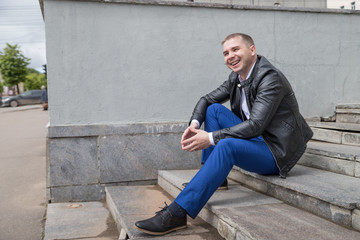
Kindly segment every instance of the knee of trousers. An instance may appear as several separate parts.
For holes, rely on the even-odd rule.
[[[219,109],[222,107],[223,107],[223,105],[218,103],[214,103],[209,106],[208,107],[206,113],[207,118],[209,116],[213,116],[217,111]]]
[[[221,161],[226,162],[232,165],[235,163],[236,147],[235,149],[234,143],[234,139],[232,138],[224,138],[226,139],[221,139],[216,145],[214,149],[215,150],[218,152],[218,155],[221,159],[222,157]]]

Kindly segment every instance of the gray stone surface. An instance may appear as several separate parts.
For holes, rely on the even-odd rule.
[[[355,209],[360,202],[360,190],[358,187],[360,183],[360,179],[352,177],[306,167],[297,165],[290,173],[287,179],[282,179],[276,176],[264,176],[247,172],[236,167],[229,173],[231,178],[255,189],[302,208],[340,224],[351,227],[351,218],[352,210]]]
[[[145,123],[111,124],[97,124],[79,125],[57,126],[49,126],[49,138],[82,137],[98,136],[115,135],[124,135],[143,134],[147,134],[174,133],[182,133],[188,125],[188,122],[157,122],[152,123]]]
[[[256,240],[265,240],[312,239],[316,239],[320,240],[325,239],[356,239],[360,237],[360,233],[340,226],[294,207],[287,205],[280,201],[245,188],[230,181],[229,190],[216,192],[201,212],[199,216],[201,217],[205,209],[208,223],[212,221],[210,214],[214,218],[218,218],[216,226],[220,234],[227,239]],[[187,181],[196,174],[197,170],[174,171],[159,171],[159,183],[168,192],[176,192],[180,191],[180,184]],[[177,189],[175,191],[169,188]]]
[[[353,224],[354,228],[358,230],[359,232],[360,230],[360,211],[359,209],[355,209],[353,213]]]
[[[150,236],[134,228],[134,222],[154,216],[159,209],[165,206],[164,202],[170,204],[173,200],[173,198],[162,190],[159,186],[153,185],[148,186],[134,186],[112,187],[106,187],[107,202],[111,212],[118,224],[118,227],[124,228],[130,239],[145,239],[149,238],[154,239],[209,239],[213,240],[218,239],[222,239],[218,234],[214,228],[200,219],[194,220],[188,217],[188,228],[159,237]]]
[[[105,195],[104,186],[103,186],[99,184],[93,184],[91,185],[70,186],[58,187],[52,187],[50,190],[50,197],[49,195],[48,201],[52,202],[52,203],[56,202],[60,202],[83,201],[96,201],[104,199]]]
[[[50,182],[49,186],[53,187],[56,186],[62,186],[86,184],[93,184],[99,182],[99,178],[97,154],[97,140],[94,136],[90,138],[76,138],[50,139],[49,144],[49,152]]]
[[[231,226],[240,226],[241,230],[237,231],[236,239],[277,240],[287,240],[292,239],[301,240],[318,239],[316,240],[331,239],[335,240],[342,239],[355,239],[360,238],[360,232],[352,231],[313,215],[305,211],[303,211],[285,204],[272,204],[270,205],[261,205],[254,208],[225,208],[221,210],[222,214],[227,216],[232,222]]]
[[[48,205],[44,236],[44,240],[56,240],[60,239],[64,240],[69,239],[75,239],[114,240],[118,239],[119,234],[113,226],[114,222],[108,211],[101,202],[78,202],[76,203],[53,203]]]
[[[342,133],[338,131],[323,129],[311,127],[312,131],[313,131],[313,135],[312,139],[315,140],[323,141],[333,143],[342,143]]]
[[[141,134],[143,135],[123,136],[105,136],[100,138],[99,143],[100,173],[102,183],[131,181],[157,179],[157,169],[185,169],[200,167],[200,152],[193,154],[183,151],[180,144],[181,134]]]
[[[329,122],[310,121],[308,121],[309,126],[314,127],[322,128],[327,129],[340,130],[347,131],[360,132],[360,124],[348,123]]]
[[[359,159],[360,161],[360,148],[356,146],[350,146],[341,144],[337,144],[322,142],[313,141],[309,141],[307,145],[306,153],[307,152],[308,153],[325,156],[334,158],[347,160],[352,161]]]
[[[355,146],[360,146],[360,133],[343,133],[342,140],[342,144],[354,145]]]
[[[359,115],[360,110],[354,110],[353,113],[336,113],[336,121],[339,122],[348,123],[352,123],[359,124],[360,122],[360,113]]]
[[[314,154],[308,153],[304,153],[304,154],[299,161],[298,164],[306,166],[325,170],[333,172],[350,176],[355,176],[355,162],[354,160],[352,161],[341,159]]]

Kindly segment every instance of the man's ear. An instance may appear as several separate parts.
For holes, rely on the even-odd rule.
[[[252,56],[256,55],[256,50],[255,45],[251,45],[250,48],[251,53],[252,51]]]

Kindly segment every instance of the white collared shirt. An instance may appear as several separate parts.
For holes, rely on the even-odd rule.
[[[244,113],[247,119],[251,118],[250,117],[250,112],[248,107],[246,98],[244,90],[244,88],[242,88],[241,91],[242,91],[241,102],[241,106],[242,110]],[[245,80],[243,80],[238,74],[239,81],[241,82],[246,80],[250,77],[255,65],[256,61],[255,61],[250,70]],[[211,145],[215,145],[212,132],[209,133],[209,138]],[[198,120],[194,119],[193,119],[191,123],[195,122],[197,125],[199,129],[200,125],[200,124]]]

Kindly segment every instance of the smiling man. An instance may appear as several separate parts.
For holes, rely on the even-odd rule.
[[[186,227],[187,214],[194,219],[212,195],[219,187],[227,188],[227,176],[234,165],[251,172],[266,175],[278,175],[284,179],[297,162],[306,149],[306,144],[312,136],[312,132],[300,113],[294,93],[286,77],[264,57],[256,54],[256,50],[253,39],[248,35],[240,33],[235,33],[226,37],[222,44],[225,63],[231,70],[228,80],[213,91],[201,98],[196,105],[191,118],[189,127],[184,131],[181,141],[182,149],[190,152],[199,150],[203,150],[201,159],[203,166],[177,197],[172,204],[166,206],[152,218],[135,223],[136,228],[149,234],[156,235],[162,235]],[[231,111],[220,103],[230,100]],[[199,129],[204,121],[204,130]]]

